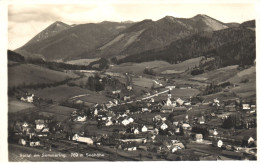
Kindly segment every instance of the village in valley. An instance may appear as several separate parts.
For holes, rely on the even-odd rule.
[[[26,5],[16,4],[8,5],[8,41],[7,60],[8,126],[8,158],[9,162],[38,161],[142,161],[182,161],[257,160],[257,122],[256,69],[256,24],[254,12],[255,4],[182,4],[178,5],[157,2],[149,4],[84,4],[50,4]],[[175,11],[178,17],[172,16]]]
[[[79,99],[77,99],[85,95],[80,95],[72,97],[63,102],[58,103],[50,99],[46,100],[28,92],[19,92],[15,97],[23,103],[29,103],[36,106],[28,111],[24,110],[14,113],[9,119],[9,142],[17,146],[23,151],[31,151],[32,148],[41,153],[44,151],[56,159],[61,153],[65,157],[80,160],[124,160],[141,161],[158,160],[256,160],[256,106],[255,101],[247,101],[237,98],[228,98],[220,100],[216,97],[209,100],[204,98],[187,93],[194,88],[190,85],[181,84],[179,85],[173,85],[173,80],[164,77],[159,79],[151,79],[152,83],[151,87],[144,90],[139,96],[136,89],[141,89],[134,85],[133,79],[142,78],[142,76],[135,76],[131,73],[126,73],[120,76],[116,73],[102,74],[103,78],[95,72],[93,79],[97,79],[96,87],[103,87],[102,82],[106,81],[106,87],[113,85],[114,90],[104,88],[103,94],[110,97],[111,101],[92,104]],[[62,109],[54,114],[48,113],[47,108],[55,106],[63,107],[70,110],[64,117]],[[220,83],[223,87],[230,86],[230,83]],[[113,83],[107,81],[118,81]],[[38,160],[38,157],[32,159]],[[185,95],[181,92],[184,91]]]

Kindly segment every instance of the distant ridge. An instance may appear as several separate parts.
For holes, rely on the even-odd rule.
[[[119,34],[101,46],[95,51],[91,52],[86,52],[81,55],[81,57],[87,57],[93,55],[100,57],[110,58],[111,57],[126,55],[131,55],[156,48],[163,47],[169,45],[173,41],[179,40],[197,33],[207,31],[213,31],[220,30],[228,28],[228,26],[221,22],[208,16],[204,15],[197,15],[191,18],[177,18],[170,16],[166,16],[156,21],[150,19],[146,19],[140,22],[136,23],[130,27],[124,30]]]
[[[250,22],[242,24],[234,23],[224,23],[209,16],[201,14],[199,14],[189,18],[178,18],[170,16],[166,16],[156,21],[149,19],[134,23],[129,21],[123,22],[118,22],[104,21],[100,23],[93,23],[73,25],[70,26],[64,23],[57,21],[38,34],[25,45],[18,49],[21,54],[31,54],[31,56],[42,56],[43,59],[54,61],[66,61],[78,59],[105,58],[110,59],[114,58],[119,59],[133,55],[142,54],[150,50],[163,48],[172,44],[172,42],[184,39],[192,36],[193,35],[202,33],[209,34],[215,31],[219,31],[230,28],[236,28],[239,26],[253,26],[254,24]]]
[[[69,26],[60,22],[55,22],[44,30],[35,36],[31,41],[15,51],[23,51],[23,53],[27,52],[33,54],[37,54],[41,55],[48,60],[59,61],[65,58],[69,58],[80,54],[85,51],[88,51],[94,49],[101,44],[102,44],[117,34],[121,31],[130,26],[131,26],[131,23],[126,23],[109,22],[94,24],[96,23],[82,24],[73,26]],[[46,35],[49,37],[42,37]],[[37,41],[40,37],[41,39]]]

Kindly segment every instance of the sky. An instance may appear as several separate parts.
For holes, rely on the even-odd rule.
[[[205,14],[225,23],[230,22],[236,22],[241,23],[245,21],[255,19],[255,8],[253,4],[246,3],[204,4],[193,4],[187,3],[183,4],[177,3],[155,3],[147,4],[133,3],[129,4],[123,3],[101,3],[97,4],[93,3],[89,4],[48,4],[50,5],[42,4],[13,4],[8,6],[8,49],[13,50],[23,45],[31,39],[31,38],[51,24],[56,21],[61,21],[69,25],[74,24],[95,23],[105,21],[118,21],[116,22],[132,20],[133,21],[140,21],[144,19],[148,19],[157,20],[167,15],[175,17],[189,18],[199,14]]]

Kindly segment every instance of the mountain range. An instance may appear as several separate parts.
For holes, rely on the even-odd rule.
[[[161,48],[158,48],[128,56],[122,59],[118,60],[118,63],[131,62],[140,62],[158,60],[164,60],[171,63],[176,63],[184,61],[191,58],[202,56],[215,57],[220,57],[222,66],[226,66],[236,64],[244,64],[248,65],[253,63],[255,58],[255,32],[250,27],[246,27],[241,25],[240,27],[232,28],[210,32],[206,32],[195,34],[191,36],[173,42],[169,45]]]
[[[68,26],[65,23],[56,22],[51,25],[44,30],[38,34],[31,40],[23,46],[15,51],[25,55],[29,53],[42,56],[47,60],[52,60],[54,61],[61,60],[68,57],[72,57],[82,53],[85,51],[93,50],[94,49],[116,35],[121,31],[131,25],[131,23],[104,22],[96,24],[93,23]],[[45,35],[47,37],[41,37]]]
[[[159,20],[155,21],[149,20],[145,20],[141,22],[135,24],[122,32],[110,41],[93,52],[95,56],[96,55],[100,55],[103,57],[110,57],[116,54],[116,56],[121,55],[130,55],[142,52],[151,49],[163,47],[167,45],[176,40],[182,39],[188,36],[201,32],[208,31],[212,31],[224,29],[228,28],[228,26],[216,20],[205,15],[198,15],[189,19],[177,18],[167,16]],[[88,55],[87,53],[82,55]]]
[[[255,57],[255,21],[249,21],[241,24],[237,23],[224,23],[208,16],[199,14],[191,18],[176,18],[171,16],[167,16],[156,21],[147,19],[139,22],[110,22],[106,21],[99,23],[93,23],[74,25],[68,25],[58,21],[52,24],[34,37],[27,43],[23,46],[15,50],[25,57],[39,57],[49,61],[61,61],[96,58],[103,58],[116,60],[117,63],[132,62],[140,62],[156,60],[164,60],[171,63],[175,63],[199,56],[206,55],[215,55],[222,58],[223,65],[230,64],[230,59],[234,59],[234,64],[244,64],[243,58],[252,58],[248,60],[251,64]],[[223,51],[229,56],[223,56]],[[228,61],[223,61],[228,58]]]

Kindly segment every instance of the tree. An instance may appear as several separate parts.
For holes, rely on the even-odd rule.
[[[142,153],[139,153],[140,162],[142,159]]]
[[[89,132],[88,130],[88,126],[86,125],[84,125],[83,128],[84,136],[88,136]]]
[[[113,57],[113,59],[112,57],[110,61],[115,64],[118,64],[118,61],[116,57]]]
[[[151,90],[154,90],[155,86],[154,82],[151,87]]]
[[[172,122],[174,122],[174,114],[172,113],[170,113],[167,119]]]
[[[87,116],[90,117],[91,115],[91,113],[90,108],[86,108],[88,109],[84,109],[86,110],[84,111]]]
[[[241,114],[238,113],[230,116],[226,119],[224,121],[222,125],[222,127],[227,129],[234,128],[241,128],[243,125],[243,118]]]
[[[180,135],[183,136],[184,135],[184,131],[182,126],[180,126]]]
[[[119,92],[117,95],[117,99],[121,100],[119,99],[121,99]]]

